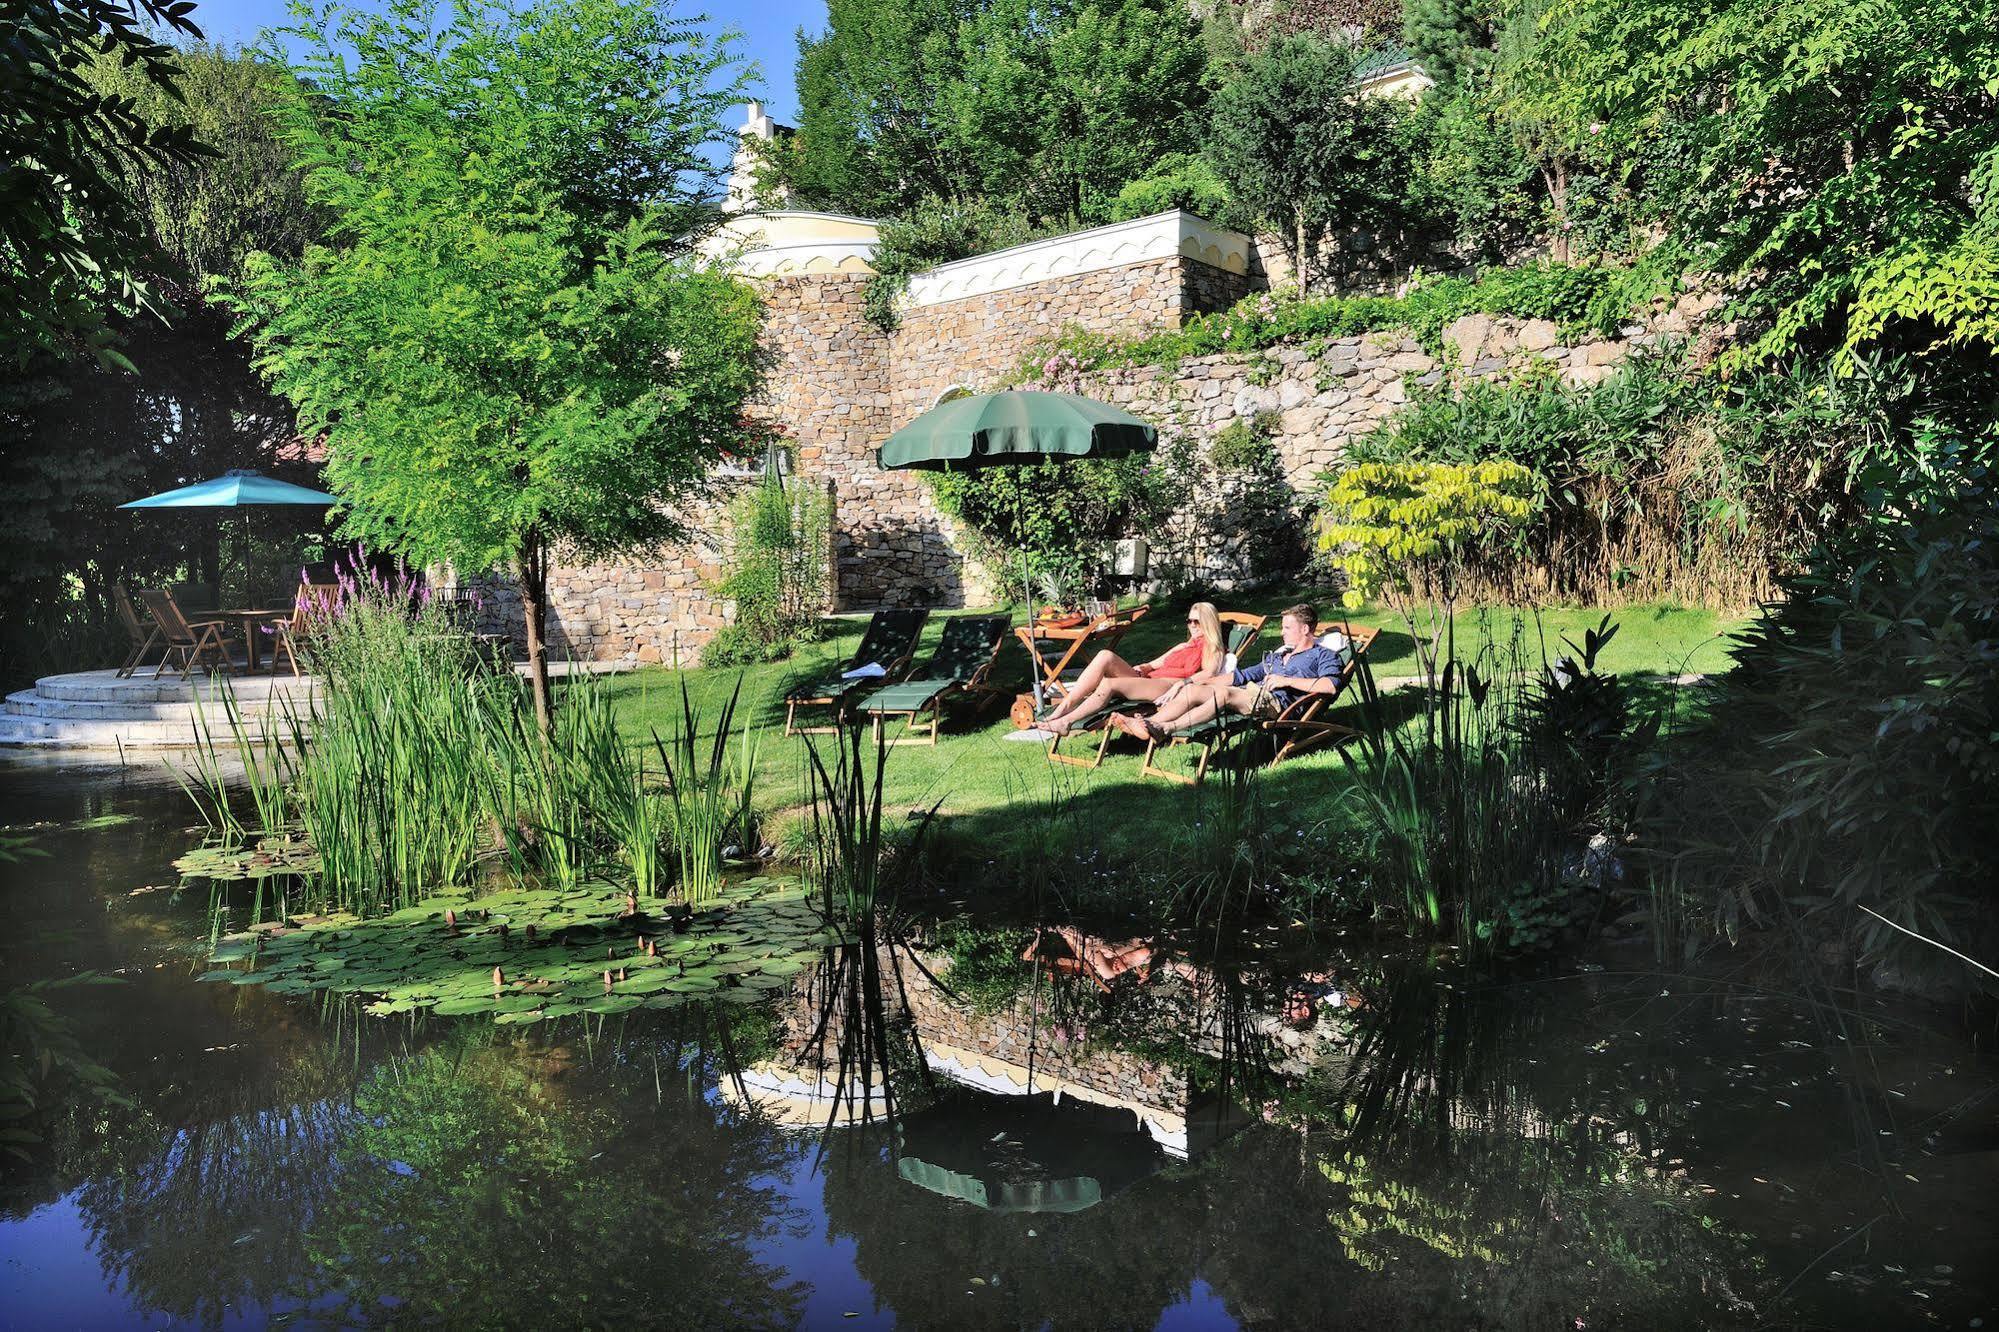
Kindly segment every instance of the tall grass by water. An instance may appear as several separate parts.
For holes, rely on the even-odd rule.
[[[652,735],[651,753],[622,732],[607,691],[590,676],[577,676],[563,687],[555,723],[546,735],[535,725],[528,687],[410,583],[361,577],[347,579],[338,610],[312,629],[305,650],[319,689],[310,704],[287,711],[285,733],[253,735],[231,705],[223,745],[211,733],[181,780],[216,835],[229,842],[296,829],[316,852],[320,868],[304,884],[300,906],[369,916],[390,913],[502,863],[517,875],[564,886],[600,881],[652,896],[676,891],[691,904],[710,902],[719,892],[726,846],[753,846],[756,738],[746,717],[729,744],[736,709],[732,698],[709,745],[701,712],[686,696],[669,738]],[[239,814],[224,756],[231,742],[247,776],[254,818]]]

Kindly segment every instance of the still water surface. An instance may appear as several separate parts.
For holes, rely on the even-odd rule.
[[[7,989],[89,970],[117,979],[51,996],[121,1099],[94,1102],[72,1089],[26,1121],[40,1137],[0,1178],[0,1326],[28,1328],[288,1325],[1207,1328],[1426,1327],[1998,1327],[1999,1137],[1994,1065],[1928,1009],[1835,1012],[1720,977],[1662,976],[1644,949],[1555,974],[1480,980],[1323,947],[1275,946],[1227,958],[1159,955],[1139,966],[1104,926],[1012,918],[969,932],[930,922],[893,967],[897,1011],[867,1076],[837,1068],[842,997],[829,970],[777,995],[770,1010],[699,1008],[507,1029],[483,1019],[372,1019],[315,998],[198,982],[211,904],[206,890],[177,892],[169,861],[196,840],[183,796],[150,772],[0,766],[0,822],[33,826],[40,857],[0,866],[0,957]],[[826,1129],[832,1089],[886,1083],[902,1097],[897,1118]],[[972,938],[984,939],[977,1002],[956,1002],[933,981]],[[1037,987],[1021,939],[1046,959],[1082,956],[1084,974]]]

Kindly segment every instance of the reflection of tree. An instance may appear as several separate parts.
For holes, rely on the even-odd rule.
[[[491,1045],[459,1053],[431,1052],[383,1065],[359,1089],[349,1130],[334,1155],[340,1188],[319,1212],[308,1237],[313,1286],[340,1297],[345,1320],[462,1326],[560,1326],[629,1320],[734,1327],[786,1327],[796,1320],[803,1290],[751,1256],[749,1247],[785,1220],[774,1190],[755,1181],[781,1165],[782,1147],[773,1134],[713,1110],[666,1056],[655,1070],[645,1050],[622,1050],[619,1060],[643,1065],[599,1079],[567,1074],[565,1061],[535,1061]],[[660,1095],[653,1073],[687,1095]]]
[[[284,1296],[306,1267],[302,1228],[341,1182],[326,1166],[333,1144],[344,1129],[348,1115],[337,1103],[319,1102],[165,1131],[156,1153],[90,1179],[79,1191],[78,1205],[93,1231],[93,1244],[107,1272],[121,1277],[136,1306],[199,1325],[217,1327],[229,1311],[267,1306]]]

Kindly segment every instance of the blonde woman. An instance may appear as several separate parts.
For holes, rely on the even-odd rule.
[[[1074,718],[1088,714],[1116,700],[1156,701],[1189,680],[1218,676],[1224,657],[1224,632],[1215,605],[1202,601],[1189,607],[1187,617],[1188,639],[1157,658],[1134,666],[1110,651],[1100,652],[1086,667],[1060,707],[1036,725],[1056,735],[1067,734]]]

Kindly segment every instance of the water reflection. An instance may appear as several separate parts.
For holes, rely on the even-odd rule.
[[[50,835],[54,861],[0,870],[8,982],[88,965],[123,970],[125,982],[80,999],[71,1017],[135,1105],[128,1113],[71,1105],[31,1164],[9,1166],[0,1229],[0,1302],[18,1322],[574,1325],[630,1321],[762,1327],[893,1321],[914,1326],[1146,1327],[1168,1318],[1245,1326],[1754,1326],[1778,1320],[1861,1327],[1989,1317],[1995,1182],[1990,1066],[1961,1045],[1879,1019],[1847,1024],[1867,1059],[1832,1061],[1808,1011],[1719,981],[1643,974],[1485,978],[1261,927],[1230,951],[1126,923],[1047,917],[899,922],[868,945],[837,949],[764,1008],[717,1006],[500,1029],[483,1020],[367,1019],[246,988],[192,983],[203,903],[129,891],[156,881],[181,822],[148,794],[94,792],[78,805],[146,812],[144,824]],[[1884,1128],[1885,1177],[1854,1149],[1854,1099]]]

